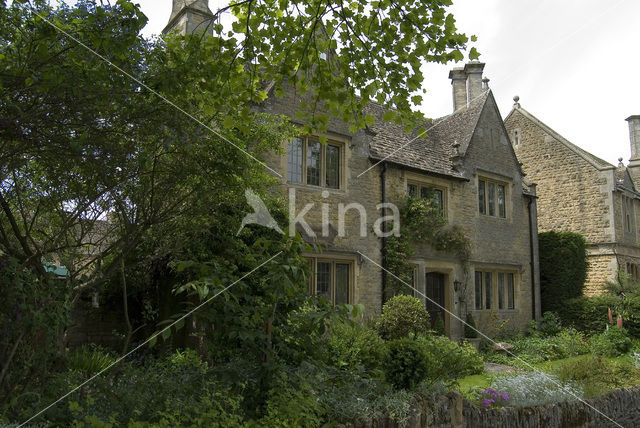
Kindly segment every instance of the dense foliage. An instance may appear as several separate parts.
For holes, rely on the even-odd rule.
[[[561,320],[564,325],[571,326],[589,335],[599,334],[609,325],[608,310],[611,309],[614,316],[614,324],[619,314],[623,317],[624,326],[628,331],[631,336],[636,338],[640,337],[640,298],[634,296],[622,299],[618,296],[607,294],[599,296],[574,298],[563,302],[563,306],[558,308],[557,312]]]
[[[626,354],[631,348],[632,342],[628,335],[627,330],[621,327],[616,327],[614,326],[607,329],[603,332],[591,338],[591,346],[593,353],[603,356],[612,357],[620,356]]]
[[[390,341],[387,345],[388,350],[383,364],[386,378],[396,389],[409,389],[423,381],[428,376],[429,364],[425,348],[422,344],[411,337],[404,337]]]
[[[417,338],[418,341],[424,349],[427,361],[427,373],[426,377],[427,381],[433,384],[440,381],[447,383],[454,383],[459,378],[470,375],[478,374],[482,373],[484,369],[483,358],[472,345],[465,343],[459,344],[443,336],[422,336]]]
[[[585,237],[577,233],[565,231],[561,232],[552,231],[539,234],[540,274],[542,312],[559,310],[567,299],[582,296],[583,288],[588,266],[586,250],[586,242]]]
[[[379,332],[382,337],[387,340],[399,339],[414,334],[425,334],[430,327],[430,320],[429,315],[422,301],[409,295],[399,295],[392,298],[384,304],[382,314],[378,320],[376,325]]]
[[[422,117],[410,110],[421,102],[422,63],[460,60],[467,37],[457,31],[448,0],[372,2],[239,2],[218,12],[232,12],[231,30],[211,21],[210,37],[170,35],[146,41],[139,33],[148,20],[133,2],[82,0],[73,3],[19,0],[0,3],[0,245],[2,276],[0,403],[3,417],[25,420],[114,361],[117,355],[98,349],[65,350],[64,338],[70,308],[89,293],[100,295],[103,306],[122,305],[122,355],[153,332],[160,345],[121,362],[31,422],[49,421],[65,427],[74,420],[88,425],[235,426],[247,422],[269,426],[318,426],[334,416],[327,402],[354,384],[375,386],[374,409],[400,415],[398,399],[380,400],[380,396],[392,392],[388,383],[374,374],[387,354],[386,346],[373,330],[351,324],[364,308],[348,305],[334,307],[325,300],[307,295],[309,267],[301,255],[312,250],[299,239],[251,225],[236,236],[247,207],[244,191],[251,189],[261,196],[278,222],[286,222],[283,201],[267,192],[276,181],[260,161],[267,152],[282,154],[283,143],[300,132],[323,131],[330,115],[350,123],[353,131],[371,124],[373,117],[361,113],[372,99],[384,104],[392,111],[383,117],[410,126]],[[303,95],[298,117],[306,126],[297,130],[286,118],[256,113],[252,108],[265,99],[267,80],[277,97],[292,89]],[[384,331],[426,331],[429,316],[423,310],[406,315],[414,326],[399,324]],[[66,279],[54,279],[43,267],[45,261],[63,265],[70,271]],[[327,337],[336,353],[328,356],[323,348]],[[176,354],[168,351],[177,348],[198,350]]]
[[[53,274],[39,278],[29,269],[10,256],[0,256],[0,415],[2,412],[2,404],[7,402],[11,406],[20,406],[30,390],[41,386],[42,378],[59,364],[58,356],[62,345],[58,340],[68,323],[68,308],[58,305],[67,298],[68,286],[66,280],[54,278]]]

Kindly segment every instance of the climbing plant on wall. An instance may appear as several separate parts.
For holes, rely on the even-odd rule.
[[[388,238],[386,248],[386,267],[401,279],[392,277],[389,279],[385,299],[397,294],[409,292],[409,288],[402,282],[412,284],[413,270],[409,262],[414,253],[416,245],[427,244],[437,251],[452,254],[459,258],[466,272],[470,251],[470,241],[463,232],[461,228],[455,225],[450,225],[442,213],[440,208],[434,199],[425,199],[405,196],[400,203],[400,235]]]

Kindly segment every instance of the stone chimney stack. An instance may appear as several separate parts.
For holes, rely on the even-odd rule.
[[[627,118],[626,120],[629,124],[629,125],[631,156],[629,164],[627,169],[637,190],[640,189],[640,115],[634,115]]]
[[[485,90],[482,83],[483,77],[482,75],[485,64],[475,60],[471,61],[465,65],[464,70],[467,75],[467,80],[468,102],[471,102],[481,95]]]
[[[211,32],[214,15],[209,8],[207,0],[173,0],[173,6],[171,15],[168,23],[164,29],[163,34],[176,30],[182,35],[205,32]]]
[[[636,165],[640,166],[640,115],[634,115],[627,118],[626,120],[629,124],[630,141],[631,151],[631,157],[630,159],[631,163],[636,163]]]
[[[463,67],[457,67],[450,70],[449,77],[451,80],[453,91],[453,103],[454,111],[456,111],[467,106],[467,76]]]

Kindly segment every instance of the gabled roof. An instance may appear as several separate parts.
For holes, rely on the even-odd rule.
[[[425,122],[426,133],[422,135],[405,133],[402,125],[383,121],[382,117],[386,110],[385,106],[375,103],[370,104],[366,109],[366,113],[371,114],[376,118],[376,123],[370,128],[374,133],[370,149],[372,159],[381,160],[430,173],[464,179],[463,175],[455,169],[454,160],[458,154],[462,156],[466,151],[476,128],[479,119],[490,92],[488,89],[479,97],[474,100],[466,107],[441,118]],[[454,146],[457,142],[459,146],[457,154]]]
[[[516,104],[504,120],[506,122],[513,113],[517,111],[532,122],[539,127],[546,133],[558,141],[572,151],[581,157],[586,161],[599,170],[615,169],[614,165],[592,154],[572,143],[533,115],[527,111],[518,104]]]

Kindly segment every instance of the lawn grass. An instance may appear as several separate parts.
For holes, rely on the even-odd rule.
[[[460,379],[456,389],[465,397],[469,398],[474,390],[480,388],[484,389],[490,385],[493,374],[483,373],[481,374],[471,375]]]

